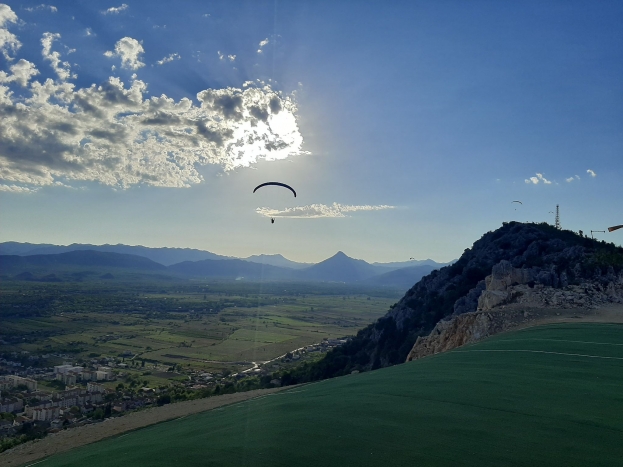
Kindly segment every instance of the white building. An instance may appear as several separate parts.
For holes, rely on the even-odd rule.
[[[37,391],[37,381],[29,378],[24,378],[19,376],[13,375],[9,375],[5,376],[0,376],[0,390],[9,390],[14,388],[20,385],[26,386],[28,390],[33,391]]]

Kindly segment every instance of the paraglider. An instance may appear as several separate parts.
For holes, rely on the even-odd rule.
[[[259,185],[253,190],[253,194],[254,193],[260,188],[267,186],[278,186],[283,187],[289,189],[293,194],[295,198],[297,195],[295,190],[290,186],[286,184],[279,182],[267,182]],[[271,217],[271,224],[275,224],[275,219]]]
[[[515,200],[511,202],[511,204],[515,203],[519,203],[519,204],[523,205],[523,203],[521,201]],[[516,212],[516,207],[515,210]]]
[[[611,227],[608,228],[608,232],[612,232],[619,229],[623,228],[623,225],[619,225]]]
[[[294,189],[288,185],[280,182],[267,182],[257,186],[253,191],[254,194],[259,188],[266,186],[280,186],[289,189],[294,195],[294,197],[297,197],[296,193]]]

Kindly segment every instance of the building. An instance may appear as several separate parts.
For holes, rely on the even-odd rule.
[[[80,366],[76,366],[68,364],[66,364],[62,365],[54,366],[54,373],[57,374],[62,374],[71,372],[76,373],[80,373],[82,372],[84,368]]]
[[[87,382],[87,392],[92,393],[104,393],[105,391],[105,387],[101,384],[89,382],[88,384]]]
[[[4,412],[8,413],[15,412],[19,412],[23,410],[23,400],[18,398],[7,398],[0,400],[0,413]]]
[[[78,373],[68,372],[66,373],[56,373],[56,379],[60,381],[61,381],[67,385],[75,385],[78,379]]]
[[[29,391],[37,391],[37,381],[29,378],[24,378],[19,376],[13,375],[7,375],[5,376],[0,376],[0,390],[8,390],[13,389],[21,385],[26,386]]]
[[[108,367],[100,366],[96,372],[97,377],[97,381],[104,380],[113,380],[114,378],[114,374],[110,368]]]
[[[32,412],[32,421],[49,421],[59,417],[60,415],[60,408],[56,406],[51,407],[46,407],[34,409]]]

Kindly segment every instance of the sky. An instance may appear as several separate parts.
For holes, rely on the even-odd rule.
[[[554,210],[559,203],[562,227],[587,233],[623,222],[623,3],[617,1],[319,1],[179,1],[88,1],[48,3],[7,1],[0,4],[0,241],[65,244],[78,243],[189,247],[237,257],[279,253],[295,261],[318,262],[339,251],[371,262],[406,261],[410,258],[451,261],[479,238],[507,221],[554,222]],[[295,188],[298,197],[281,187],[253,188],[266,181],[285,182]],[[621,245],[622,231],[594,235]]]

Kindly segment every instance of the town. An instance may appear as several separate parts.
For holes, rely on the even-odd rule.
[[[236,373],[226,370],[219,373],[211,373],[197,369],[187,370],[180,365],[173,367],[138,359],[130,352],[117,356],[92,358],[86,362],[71,362],[67,354],[48,354],[33,356],[26,351],[3,354],[0,360],[0,452],[27,441],[66,429],[104,421],[108,418],[121,416],[129,412],[180,401],[260,388],[281,386],[279,372],[309,359],[315,360],[332,348],[345,342],[345,339],[325,339],[321,342],[296,349],[269,361],[259,362],[247,362],[249,368]],[[149,388],[147,379],[141,379],[140,375],[150,374],[152,371],[166,371],[177,376],[175,380]],[[61,365],[45,366],[48,360],[65,359]]]

